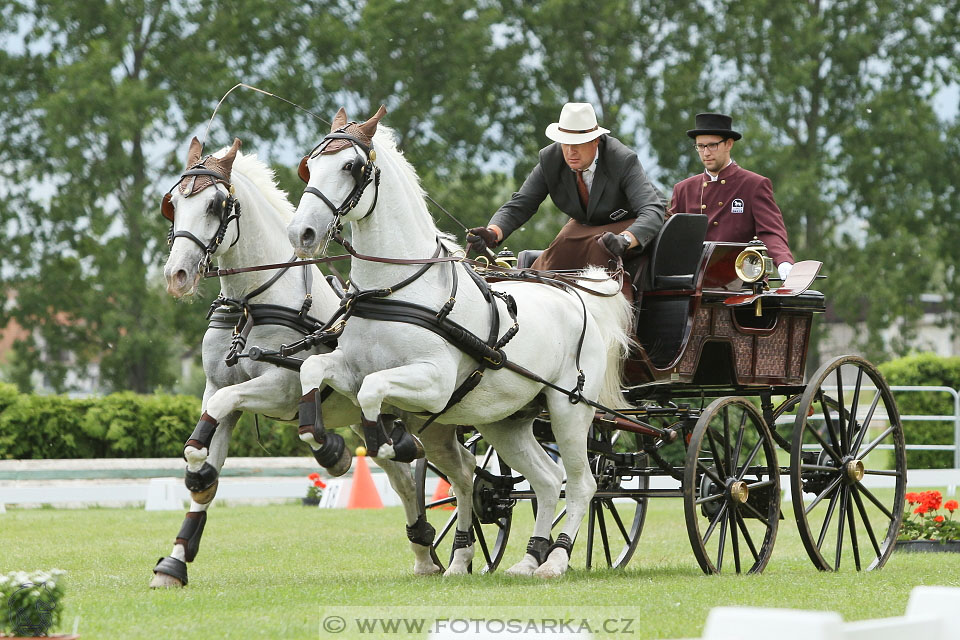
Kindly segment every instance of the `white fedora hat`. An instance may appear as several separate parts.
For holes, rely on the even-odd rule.
[[[589,103],[566,103],[562,109],[559,122],[550,124],[546,129],[545,135],[552,140],[566,144],[579,144],[591,141],[610,131],[598,126],[596,115],[593,106]]]

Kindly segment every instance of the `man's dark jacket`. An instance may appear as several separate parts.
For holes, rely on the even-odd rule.
[[[564,160],[560,143],[554,143],[539,151],[539,161],[518,192],[494,214],[489,224],[499,226],[505,238],[531,218],[548,194],[559,209],[577,221],[590,225],[603,225],[620,220],[635,219],[626,229],[637,238],[641,249],[648,246],[663,224],[666,202],[661,192],[650,183],[635,153],[612,136],[604,135],[600,138],[597,163],[586,212],[580,203],[576,183],[576,176]]]

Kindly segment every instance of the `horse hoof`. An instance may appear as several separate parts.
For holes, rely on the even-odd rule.
[[[510,576],[521,576],[525,577],[532,576],[538,567],[537,560],[528,554],[519,562],[508,569],[505,573]]]
[[[416,563],[414,569],[414,575],[421,576],[430,576],[439,574],[442,569],[431,561],[427,564]]]
[[[468,575],[469,572],[467,566],[460,566],[452,565],[444,572],[443,576],[446,577]]]
[[[352,457],[345,448],[338,461],[333,466],[327,467],[328,473],[333,477],[338,477],[344,475],[350,468],[352,464]]]
[[[465,547],[459,548],[455,550],[449,566],[443,576],[452,576],[465,575],[471,572],[471,564],[474,557],[474,549],[472,545]]]
[[[557,549],[547,557],[546,561],[538,567],[534,573],[537,578],[548,579],[557,578],[563,575],[566,571],[569,564],[569,560],[566,550],[562,549]]]
[[[204,490],[195,492],[191,492],[191,498],[198,504],[209,504],[214,498],[218,488],[219,480],[216,480],[213,485]]]
[[[171,556],[160,558],[154,569],[154,577],[150,584],[150,588],[177,588],[185,586],[188,582],[187,577],[187,566],[185,562]]]
[[[150,589],[165,588],[182,588],[183,584],[180,580],[172,576],[162,573],[156,572],[149,585]]]

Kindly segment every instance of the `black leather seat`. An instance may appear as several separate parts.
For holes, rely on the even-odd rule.
[[[652,246],[648,268],[638,275],[642,282],[634,281],[639,290],[661,290],[666,289],[689,290],[694,288],[697,269],[702,252],[703,243],[707,229],[707,215],[681,213],[670,216],[661,229]]]
[[[522,250],[518,253],[517,260],[517,268],[530,268],[535,260],[542,254],[544,250]]]

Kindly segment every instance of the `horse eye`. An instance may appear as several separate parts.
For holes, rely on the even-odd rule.
[[[348,172],[352,171],[353,166],[353,162],[351,161],[346,163],[345,163],[342,169],[343,171]]]

